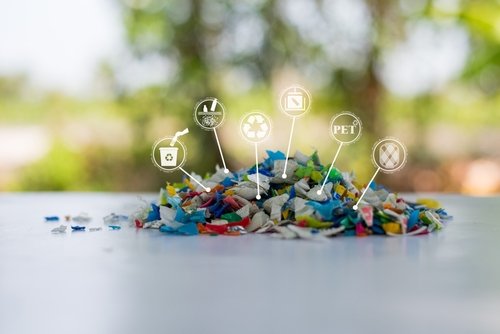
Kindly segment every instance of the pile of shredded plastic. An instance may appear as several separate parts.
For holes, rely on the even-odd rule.
[[[358,236],[377,235],[419,235],[442,229],[443,221],[450,218],[437,202],[427,199],[411,203],[372,182],[369,188],[356,182],[353,173],[342,173],[334,167],[328,175],[329,166],[321,165],[316,152],[310,157],[298,152],[286,163],[286,179],[281,178],[285,167],[285,155],[279,151],[275,152],[267,151],[269,157],[258,165],[258,173],[261,199],[256,201],[257,191],[256,166],[234,173],[225,174],[223,169],[217,166],[215,175],[208,175],[203,179],[198,175],[190,174],[205,186],[211,188],[210,193],[187,177],[183,183],[169,185],[160,190],[159,205],[147,203],[130,216],[138,228],[156,228],[168,234],[191,235],[203,234],[218,235],[241,235],[249,232],[262,233],[271,233],[274,237],[288,239],[299,238],[320,240],[337,235]],[[363,192],[366,192],[356,210],[352,209]],[[327,178],[323,191],[318,193],[325,178]]]

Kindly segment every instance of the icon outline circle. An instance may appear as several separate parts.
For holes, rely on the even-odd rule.
[[[251,144],[257,144],[266,141],[270,137],[272,130],[272,122],[270,118],[266,114],[259,110],[253,110],[253,111],[246,113],[240,120],[239,130],[241,137]],[[255,124],[260,124],[260,130],[266,133],[258,140],[252,140],[248,135],[251,131],[255,133],[255,137],[258,139],[259,131],[251,127],[256,120],[258,122]],[[260,117],[262,118],[262,122],[259,121]],[[252,119],[254,120],[252,123]]]
[[[226,117],[226,109],[223,103],[215,97],[207,97],[197,102],[194,108],[193,117],[196,124],[201,128],[206,131],[212,131],[217,128],[221,126],[225,121]],[[215,125],[211,126],[208,124],[201,124],[204,123],[197,118],[203,115],[203,111],[198,110],[201,106],[208,102],[212,102],[216,100],[216,105],[219,105],[222,110],[220,112],[210,111],[207,110],[207,116],[203,117],[214,117],[220,114],[222,118],[220,121],[216,121]]]
[[[386,137],[379,140],[373,145],[372,150],[372,154],[371,159],[374,166],[378,168],[383,172],[389,174],[396,172],[403,168],[407,161],[407,149],[405,145],[395,137]],[[399,150],[400,147],[402,152],[398,152],[398,163],[395,166],[395,168],[385,168],[380,161],[380,148],[385,145],[387,146],[388,143],[394,145],[396,142]],[[390,155],[394,152],[389,152]],[[377,150],[379,153],[377,157]]]
[[[362,122],[360,118],[353,113],[348,111],[344,111],[332,117],[330,124],[329,132],[331,137],[338,142],[343,144],[344,145],[348,145],[353,143],[357,141],[361,137],[362,131]],[[353,139],[349,141],[343,141],[336,137],[333,130],[334,123],[340,116],[348,116],[353,117],[355,122],[357,122],[356,126],[359,126],[359,130],[357,136]]]
[[[183,157],[181,162],[177,164],[174,168],[166,168],[162,166],[156,161],[155,156],[155,152],[157,148],[160,143],[164,141],[168,143],[164,146],[166,147],[170,147],[169,142],[175,137],[173,136],[167,136],[159,139],[153,144],[151,154],[151,160],[154,165],[160,170],[164,172],[169,173],[173,172],[183,167],[186,161],[187,153],[187,149],[184,143],[178,139],[175,142],[179,144],[183,151]]]

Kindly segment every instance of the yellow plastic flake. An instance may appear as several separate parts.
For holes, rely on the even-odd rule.
[[[355,181],[352,181],[353,186],[357,189],[358,189],[358,191],[364,187]]]
[[[280,189],[277,190],[278,195],[281,195],[285,193],[285,192],[288,193],[289,193],[292,187],[293,186],[290,186]]]
[[[235,195],[235,191],[233,190],[229,190],[225,191],[222,195],[227,196],[231,196]]]
[[[382,224],[382,228],[383,228],[385,232],[388,232],[396,234],[402,234],[401,224],[393,222],[388,222],[390,223],[386,223]]]
[[[192,190],[196,190],[195,189],[194,185],[190,182],[188,178],[186,178],[185,181],[186,185]]]
[[[317,183],[319,183],[323,178],[320,172],[317,171],[313,171],[310,176],[312,180],[313,180]]]
[[[176,195],[176,191],[174,187],[169,184],[171,183],[167,182],[166,189],[168,193],[169,196],[174,196]]]
[[[327,228],[333,226],[334,223],[332,222],[324,222],[313,218],[309,216],[297,216],[296,219],[298,222],[302,221],[306,221],[307,223],[307,227],[316,228]]]
[[[353,199],[355,199],[355,195],[352,193],[348,191],[347,192],[347,198],[355,200]]]
[[[343,197],[345,192],[346,192],[346,188],[340,184],[338,184],[335,189],[335,191],[338,195],[339,196],[335,196],[339,198]]]
[[[287,209],[282,212],[283,217],[285,220],[288,219],[288,218],[290,211],[291,210]]]
[[[432,199],[426,198],[419,198],[421,199],[417,199],[417,203],[426,205],[428,208],[433,209],[437,209],[441,208],[441,204],[437,201]]]

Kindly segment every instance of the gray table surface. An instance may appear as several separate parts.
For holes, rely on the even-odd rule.
[[[322,243],[299,240],[277,240],[266,235],[228,236],[166,236],[155,230],[143,230],[123,224],[122,230],[112,231],[51,233],[60,222],[44,222],[43,216],[88,213],[94,218],[87,227],[105,227],[102,218],[111,212],[129,214],[140,204],[135,194],[89,193],[2,193],[0,197],[0,333],[348,333],[500,333],[500,197],[479,198],[454,195],[434,195],[455,218],[441,231],[425,236],[399,238],[381,237],[338,237]],[[144,194],[146,199],[155,200],[157,194]],[[407,199],[415,199],[416,195],[408,194]]]

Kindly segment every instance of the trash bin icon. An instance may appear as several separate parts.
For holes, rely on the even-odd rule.
[[[162,167],[173,167],[177,165],[177,161],[178,147],[161,147],[159,148],[160,152],[160,163]]]
[[[396,168],[399,163],[400,159],[399,154],[399,148],[396,144],[392,143],[386,143],[382,145],[381,145],[379,149],[379,161],[382,166],[389,169]]]

